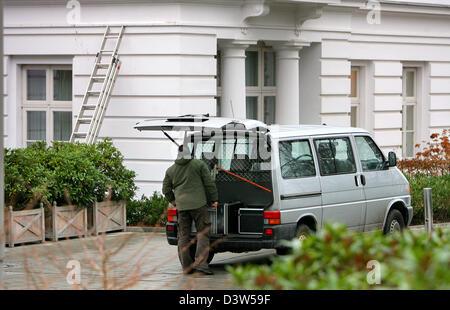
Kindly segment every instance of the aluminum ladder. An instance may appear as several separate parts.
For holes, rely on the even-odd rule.
[[[118,57],[118,50],[121,42],[125,27],[121,26],[118,32],[112,32],[111,27],[107,25],[103,38],[100,50],[96,55],[94,67],[92,71],[87,89],[84,95],[76,123],[73,129],[70,140],[72,142],[78,141],[82,142],[83,138],[85,143],[90,144],[95,143],[99,133],[117,76],[120,69],[120,61]],[[98,97],[95,104],[95,97]]]

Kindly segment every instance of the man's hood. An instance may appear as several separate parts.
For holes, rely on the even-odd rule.
[[[183,166],[190,162],[193,159],[191,158],[180,158],[175,160],[175,164]]]

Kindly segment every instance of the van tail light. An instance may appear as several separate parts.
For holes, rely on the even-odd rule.
[[[409,194],[411,197],[411,185],[409,183]]]
[[[264,224],[275,225],[277,225],[281,223],[281,216],[280,211],[264,211]]]
[[[172,223],[176,221],[177,219],[177,208],[168,208],[167,215],[168,213],[168,222],[172,222]]]

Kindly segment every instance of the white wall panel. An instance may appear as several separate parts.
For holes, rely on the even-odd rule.
[[[382,129],[401,128],[402,126],[402,116],[401,114],[397,112],[398,113],[376,113],[374,116],[374,129]]]
[[[140,75],[203,75],[216,76],[216,61],[213,55],[190,56],[188,55],[136,55],[134,56],[120,56],[121,64],[121,68],[119,72],[120,76],[133,75],[131,76]],[[74,58],[74,75],[90,75],[95,61],[95,56],[78,56]]]
[[[431,79],[430,92],[433,93],[441,93],[450,94],[450,77],[448,78],[433,78]]]
[[[139,160],[154,160],[175,161],[177,154],[177,146],[170,141],[154,140],[151,139],[144,141],[129,140],[129,141],[117,139],[113,142],[116,147],[120,149],[124,157],[128,159]]]
[[[347,77],[333,77],[329,78],[327,77],[323,77],[319,80],[321,80],[321,94],[323,95],[336,94],[341,94],[346,95],[350,94],[350,79]]]
[[[350,108],[351,102],[350,98],[347,96],[322,96],[321,99],[321,112],[324,113],[345,113],[350,112]]]
[[[430,65],[430,76],[435,77],[450,77],[450,63],[435,63],[431,62]]]
[[[377,76],[402,76],[402,64],[399,62],[382,62],[376,61],[378,62],[374,62],[374,75]]]
[[[433,110],[450,110],[450,95],[431,95],[430,98],[430,109]]]
[[[450,111],[441,111],[435,112],[437,111],[431,111],[430,114],[430,126],[433,127],[450,127]]]
[[[402,143],[402,136],[400,130],[385,130],[381,131],[375,131],[374,134],[374,138],[376,142],[381,146],[379,147],[388,146],[400,146]]]
[[[132,170],[136,172],[136,176],[135,180],[139,181],[146,180],[144,181],[158,182],[162,181],[165,175],[166,170],[174,163],[172,162],[159,162],[151,161],[147,162],[143,161],[129,161],[125,160],[124,163],[127,168]]]
[[[398,110],[398,111],[402,109],[402,97],[398,95],[376,95],[378,96],[374,96],[374,110],[377,111],[389,111]]]
[[[127,96],[123,97],[117,96],[112,96],[108,108],[106,112],[106,116],[121,117],[130,117],[143,118],[157,116],[174,116],[190,114],[205,114],[209,113],[211,115],[215,114],[216,106],[216,100],[212,97],[137,97]],[[82,101],[82,96],[78,96],[74,98],[73,108],[74,114],[78,113],[80,105]],[[95,104],[97,101],[93,99],[88,101],[90,103]]]
[[[351,49],[351,45],[348,41],[344,40],[325,40],[323,41],[322,42],[322,55],[320,55],[324,58],[342,58],[349,59],[351,54],[350,49]]]
[[[216,96],[216,80],[212,77],[180,77],[148,76],[136,77],[118,76],[112,95],[131,96]],[[73,95],[84,95],[89,81],[89,77],[78,77],[73,80]],[[94,90],[99,90],[102,85],[98,84],[94,86]]]
[[[375,94],[401,94],[402,92],[402,80],[399,78],[375,78]]]
[[[160,182],[135,182],[135,183],[138,187],[138,189],[136,193],[136,197],[139,198],[143,195],[150,196],[156,191],[156,192],[161,193],[162,191],[162,181]]]
[[[321,124],[325,124],[329,126],[350,126],[350,116],[341,114],[325,114],[321,115]]]
[[[342,75],[346,76],[350,75],[350,68],[351,64],[349,61],[336,59],[322,59],[321,62],[321,75],[332,75],[330,76]]]

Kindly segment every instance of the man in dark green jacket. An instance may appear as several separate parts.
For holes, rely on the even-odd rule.
[[[172,205],[177,207],[178,213],[178,250],[182,266],[185,274],[188,273],[198,272],[209,275],[213,273],[208,266],[207,260],[209,253],[210,219],[207,207],[207,202],[211,200],[213,208],[216,208],[218,203],[218,194],[216,185],[207,166],[203,161],[192,158],[189,148],[186,146],[180,146],[178,155],[174,165],[167,169],[163,183],[163,193],[168,201],[170,201]],[[191,226],[192,220],[194,220],[197,232],[197,246],[196,250],[195,261],[193,262],[189,252]]]

